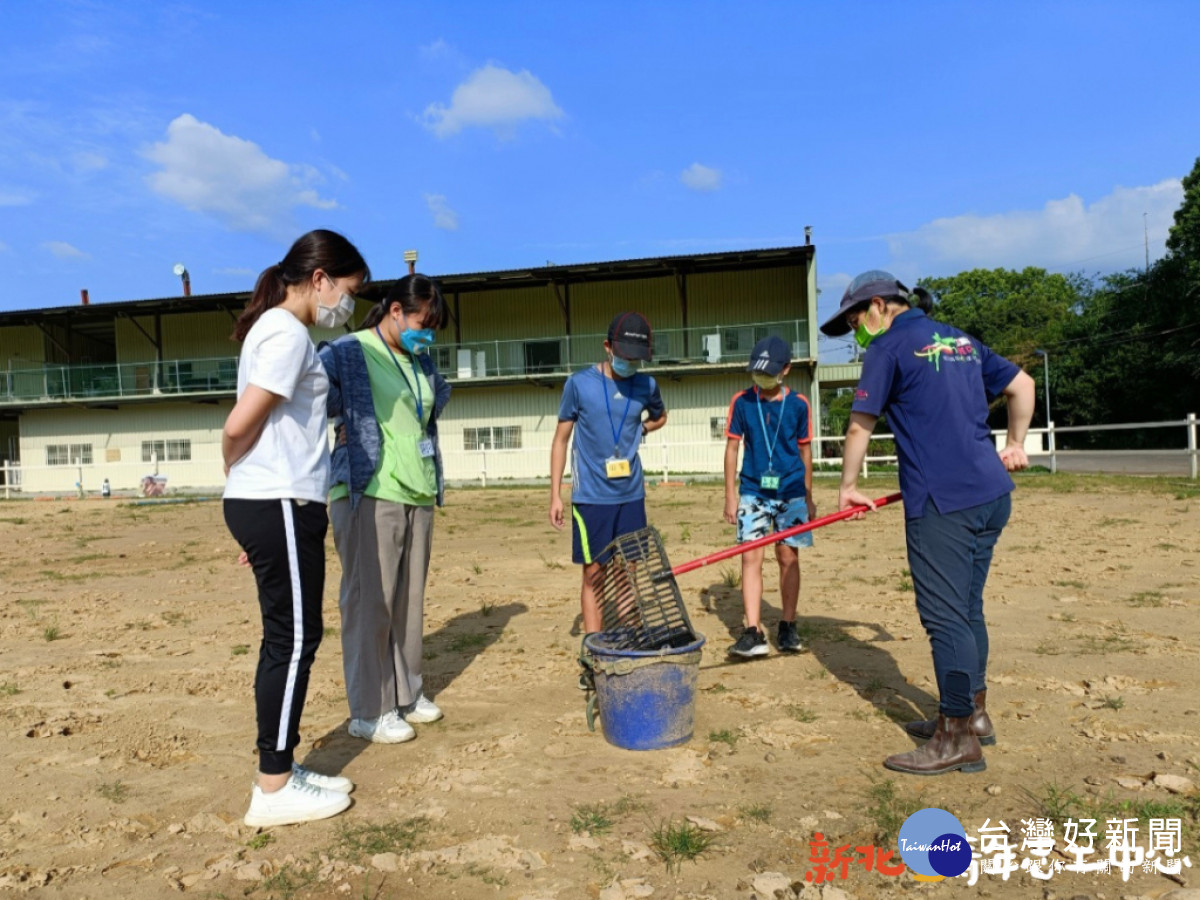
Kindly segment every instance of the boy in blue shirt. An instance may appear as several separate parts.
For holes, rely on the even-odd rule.
[[[789,390],[782,382],[790,370],[790,348],[783,339],[772,335],[755,344],[748,367],[754,386],[733,396],[727,419],[724,467],[726,495],[724,517],[729,524],[736,524],[738,543],[744,543],[810,520],[816,513],[812,497],[811,420],[808,398]],[[803,649],[795,624],[800,586],[800,571],[797,548],[812,546],[811,533],[803,533],[774,545],[780,572],[782,616],[778,626],[777,646],[781,651],[798,652]],[[746,658],[764,656],[770,651],[760,623],[765,547],[742,554],[742,590],[747,626],[729,653]],[[743,449],[742,469],[738,480],[737,465],[739,442]]]
[[[644,476],[637,450],[643,437],[665,425],[666,413],[656,379],[638,371],[642,363],[652,358],[652,334],[648,321],[638,313],[621,313],[612,320],[604,346],[606,360],[569,376],[565,384],[551,451],[551,499],[549,513],[551,524],[560,531],[566,522],[561,490],[568,446],[572,436],[572,485],[573,561],[582,566],[581,605],[584,635],[601,630],[602,624],[594,583],[606,558],[603,551],[616,537],[646,527]]]

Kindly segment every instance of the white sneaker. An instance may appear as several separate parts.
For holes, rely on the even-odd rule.
[[[350,735],[373,742],[391,744],[405,742],[416,738],[416,732],[399,714],[396,708],[374,719],[352,719],[348,730]]]
[[[435,722],[443,718],[443,711],[422,693],[413,704],[403,708],[403,719],[410,723],[418,724]]]
[[[325,790],[346,794],[353,792],[355,786],[351,780],[342,776],[321,774],[293,762],[292,771],[293,779],[305,782]]]
[[[323,789],[305,781],[301,781],[293,777],[288,780],[284,787],[274,792],[264,792],[257,784],[253,787],[250,807],[243,820],[247,826],[258,827],[294,824],[328,818],[345,810],[352,802],[347,794]]]

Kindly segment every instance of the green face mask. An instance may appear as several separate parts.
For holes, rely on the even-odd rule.
[[[780,384],[780,380],[778,376],[772,376],[764,373],[756,372],[750,374],[754,384],[764,391],[772,391]]]
[[[887,328],[881,321],[878,329],[872,331],[866,326],[871,313],[869,308],[867,314],[863,318],[855,330],[855,337],[856,341],[861,348],[865,350],[873,340],[885,332]]]

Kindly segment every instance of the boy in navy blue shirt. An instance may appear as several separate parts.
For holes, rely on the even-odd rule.
[[[648,321],[638,313],[621,313],[612,320],[604,346],[607,359],[570,376],[565,383],[551,453],[551,499],[549,515],[552,526],[561,530],[566,522],[561,490],[568,445],[572,437],[572,483],[573,561],[582,566],[581,607],[585,635],[601,630],[601,616],[593,584],[607,558],[603,551],[617,536],[646,527],[644,476],[638,452],[642,437],[666,424],[666,413],[656,379],[638,371],[643,362],[652,359],[652,334]]]
[[[724,467],[726,495],[724,517],[729,524],[736,524],[739,544],[809,521],[816,513],[812,498],[811,425],[809,402],[803,395],[790,391],[782,382],[790,370],[790,349],[783,339],[771,335],[755,344],[748,367],[755,385],[734,395],[728,411]],[[780,570],[782,617],[778,626],[777,646],[782,651],[797,652],[803,649],[795,624],[800,586],[800,571],[797,548],[812,546],[811,532],[788,538],[774,546]],[[769,649],[760,622],[765,547],[742,554],[742,590],[747,626],[729,653],[747,658],[767,655]],[[743,450],[740,481],[736,473],[739,443]]]

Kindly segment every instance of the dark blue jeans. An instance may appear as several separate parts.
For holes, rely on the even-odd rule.
[[[1011,514],[1011,497],[1007,494],[986,504],[943,515],[938,512],[932,502],[927,503],[922,517],[906,520],[907,551],[920,619],[930,640],[940,700],[939,711],[947,717],[964,717],[973,714],[975,693],[985,689],[989,644],[983,609],[983,593],[996,543]]]

